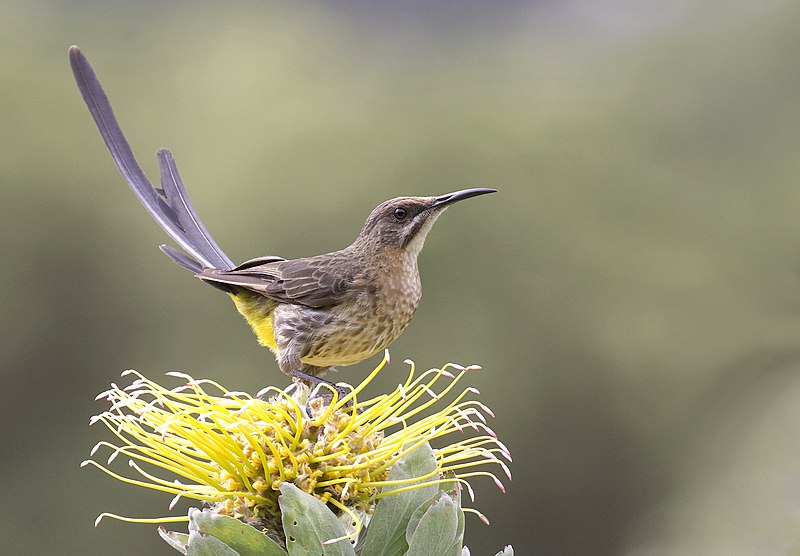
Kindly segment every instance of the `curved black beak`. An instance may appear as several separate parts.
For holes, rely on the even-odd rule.
[[[439,196],[434,199],[434,203],[428,209],[441,208],[461,200],[498,191],[496,189],[488,188],[472,188],[458,191]]]

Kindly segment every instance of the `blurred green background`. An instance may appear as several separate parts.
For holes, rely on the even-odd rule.
[[[200,215],[234,261],[265,254],[297,257],[337,249],[350,242],[375,203],[398,194],[440,194],[463,187],[496,186],[502,193],[456,206],[441,218],[419,260],[426,295],[411,326],[392,347],[394,363],[374,391],[397,382],[409,357],[425,368],[453,360],[485,367],[469,377],[498,415],[492,425],[514,452],[514,479],[504,496],[488,481],[475,481],[478,507],[493,521],[490,528],[469,517],[466,540],[476,556],[490,554],[511,542],[520,554],[779,554],[800,552],[800,4],[791,1],[569,2],[348,2],[316,3],[0,2],[0,205],[2,368],[0,415],[0,539],[7,554],[172,554],[151,526],[92,521],[103,510],[138,516],[168,515],[169,496],[130,487],[78,465],[107,433],[86,423],[105,406],[92,398],[130,366],[154,378],[177,369],[250,391],[284,379],[225,297],[190,277],[155,248],[166,239],[126,188],[83,105],[68,68],[67,47],[78,43],[93,63],[144,168],[157,179],[154,152],[170,146]],[[335,379],[354,383],[375,361],[342,370]]]

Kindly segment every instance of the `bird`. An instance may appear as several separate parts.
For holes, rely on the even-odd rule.
[[[228,294],[262,345],[272,350],[281,371],[298,382],[333,384],[321,377],[331,368],[356,364],[382,351],[402,333],[411,321],[422,293],[417,260],[426,238],[437,218],[455,202],[495,192],[492,188],[468,188],[443,195],[398,197],[380,203],[369,215],[355,240],[344,249],[312,257],[289,259],[273,256],[258,257],[237,265],[225,254],[206,229],[189,200],[172,154],[166,149],[159,150],[157,156],[160,172],[160,187],[153,187],[139,165],[117,121],[107,96],[87,59],[76,45],[69,49],[70,64],[80,92],[118,169],[145,208],[181,250],[164,244],[159,247],[168,257],[206,283]]]

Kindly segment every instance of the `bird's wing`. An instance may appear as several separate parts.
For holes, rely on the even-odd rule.
[[[196,275],[203,280],[232,285],[256,292],[276,301],[318,308],[335,305],[345,300],[354,288],[354,278],[351,266],[346,270],[329,257],[317,257],[269,262],[251,267],[247,262],[240,267],[230,271],[207,269]]]
[[[263,256],[248,260],[236,266],[233,270],[238,271],[249,269],[260,266],[270,263],[281,262],[287,260],[283,258],[276,256]]]

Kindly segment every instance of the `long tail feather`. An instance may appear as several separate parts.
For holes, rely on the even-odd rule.
[[[203,269],[202,265],[195,260],[189,257],[168,245],[163,244],[159,246],[160,250],[176,263],[193,272],[196,274],[201,273]]]
[[[206,229],[188,198],[184,185],[181,179],[173,157],[169,150],[161,149],[157,154],[160,168],[161,184],[167,200],[170,206],[178,217],[178,223],[184,231],[188,242],[198,250],[212,263],[215,268],[230,269],[236,266],[221,249]]]
[[[108,99],[87,59],[75,45],[69,51],[71,67],[82,96],[119,170],[140,201],[156,221],[167,233],[189,256],[175,257],[176,251],[162,249],[171,259],[185,267],[193,270],[197,267],[231,269],[235,266],[214,241],[198,217],[188,198],[171,154],[165,149],[159,151],[158,158],[161,171],[161,189],[154,188],[140,167],[115,117]],[[189,263],[192,258],[196,264]]]

